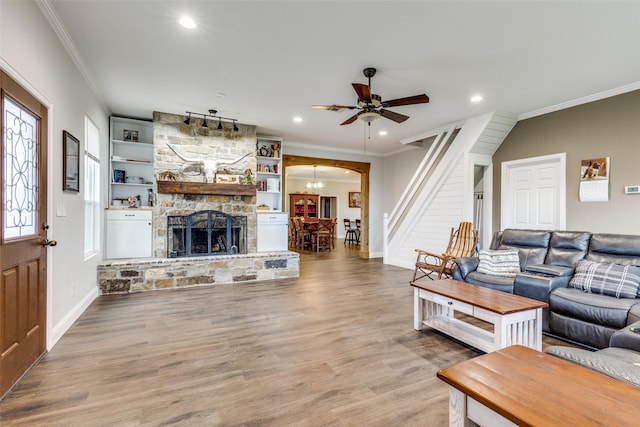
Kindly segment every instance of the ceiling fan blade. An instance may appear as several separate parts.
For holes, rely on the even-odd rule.
[[[367,102],[365,103],[371,102],[371,94],[369,86],[365,84],[356,83],[352,83],[352,85],[354,89],[358,96],[358,100],[360,101]]]
[[[313,105],[310,107],[317,109],[323,109],[333,111],[339,111],[343,109],[355,109],[359,107],[354,106],[334,105]]]
[[[409,97],[401,98],[382,102],[382,107],[392,107],[417,104],[425,103],[429,103],[429,97],[425,94],[420,94],[422,95],[417,95]]]
[[[383,109],[378,110],[382,116],[393,121],[397,123],[401,123],[409,119],[409,116],[408,116]]]
[[[341,124],[341,125],[345,125],[353,123],[358,117],[360,113],[356,113],[356,114],[352,116],[348,119],[342,123]]]

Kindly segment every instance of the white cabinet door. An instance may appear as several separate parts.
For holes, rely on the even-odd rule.
[[[259,213],[257,216],[257,252],[282,251],[286,251],[288,243],[288,215],[285,213]]]
[[[106,258],[138,258],[151,257],[152,253],[152,211],[120,209],[122,210],[107,210]]]

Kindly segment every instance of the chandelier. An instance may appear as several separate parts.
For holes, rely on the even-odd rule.
[[[306,188],[309,189],[320,189],[324,188],[324,184],[322,182],[316,181],[316,171],[317,165],[313,165],[314,169],[313,180],[312,182],[307,182],[306,184]]]

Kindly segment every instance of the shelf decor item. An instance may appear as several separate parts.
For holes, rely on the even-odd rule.
[[[116,169],[115,169],[113,173],[114,173],[113,180],[114,183],[125,183],[126,176],[126,172],[124,170]]]
[[[79,140],[65,130],[63,133],[63,191],[79,192]]]
[[[123,132],[123,140],[125,141],[138,142],[138,131],[136,130],[129,130],[125,129]]]

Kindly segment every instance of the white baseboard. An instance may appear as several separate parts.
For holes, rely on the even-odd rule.
[[[47,349],[49,352],[58,341],[89,306],[99,295],[98,287],[96,285],[58,324],[52,327],[48,336],[47,345]]]

